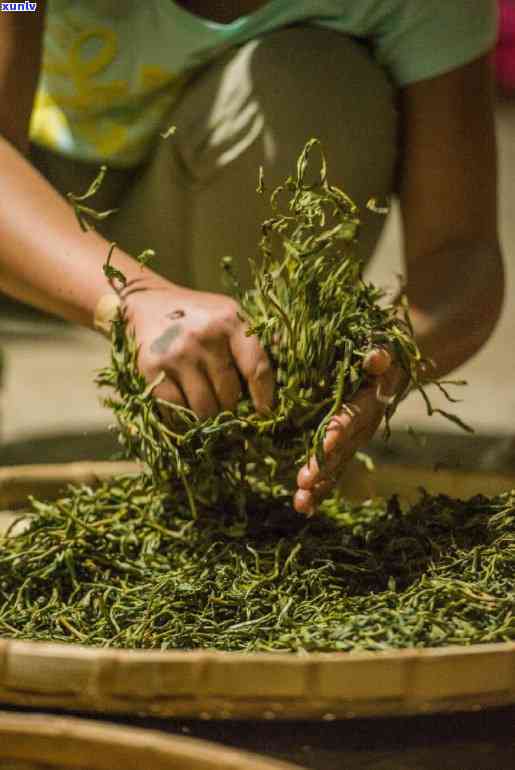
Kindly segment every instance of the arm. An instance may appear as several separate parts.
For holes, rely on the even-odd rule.
[[[40,67],[45,7],[45,2],[39,2],[37,12],[29,14],[0,13],[0,198],[3,204],[0,210],[0,286],[11,295],[76,322],[92,326],[95,307],[101,296],[112,291],[102,272],[108,246],[96,233],[81,234],[70,207],[31,165],[26,158],[29,146],[28,129]],[[126,255],[117,254],[117,264],[131,278],[141,278],[142,274],[138,264]]]
[[[435,368],[432,374],[440,377],[463,363],[479,350],[492,333],[501,311],[504,287],[503,265],[497,227],[497,172],[491,73],[488,59],[484,57],[451,73],[407,87],[402,95],[402,114],[404,131],[399,190],[403,223],[407,289],[413,323],[423,354],[434,361]]]
[[[110,245],[96,232],[81,232],[70,206],[30,164],[24,156],[29,145],[28,128],[40,65],[45,3],[39,2],[36,14],[0,14],[0,106],[0,158],[0,287],[10,295],[84,325],[94,326],[95,311],[101,299],[114,293],[102,270]],[[191,291],[171,283],[139,264],[127,254],[117,249],[113,262],[140,291],[129,294],[126,300],[127,317],[140,346],[139,367],[150,382],[163,370],[167,376],[155,391],[160,398],[188,406],[203,417],[234,406],[240,395],[240,375],[246,380],[257,410],[267,409],[273,397],[273,375],[268,358],[256,339],[247,337],[245,326],[239,318],[237,304],[223,295]],[[180,324],[170,319],[178,309],[181,316]]]
[[[422,354],[433,362],[429,375],[441,377],[473,356],[490,336],[501,313],[504,285],[504,273],[497,228],[497,173],[491,79],[488,58],[484,57],[450,73],[408,86],[401,94],[402,133],[399,172],[399,190],[403,227],[407,288],[411,319]],[[328,456],[327,467],[333,475],[372,437],[383,417],[384,405],[378,402],[376,385],[359,393],[351,406],[353,414],[345,413],[335,420],[334,430],[328,431],[324,447]],[[299,471],[295,506],[299,511],[311,512],[317,503],[334,485],[326,479],[315,461]],[[393,393],[403,380],[397,369],[384,359],[375,370],[384,378],[383,393]]]

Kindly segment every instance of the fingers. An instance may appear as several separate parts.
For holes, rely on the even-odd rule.
[[[308,463],[302,467],[297,476],[297,484],[299,489],[310,490],[312,489],[320,478],[320,467],[315,457],[311,457]]]
[[[316,461],[313,457],[309,463],[300,470],[297,476],[297,484],[299,491],[302,490],[312,493],[316,499],[321,499],[326,495],[331,492],[337,483],[345,466],[352,458],[355,453],[366,439],[361,437],[349,442],[341,452],[334,453],[328,459],[321,469]]]
[[[392,357],[389,351],[384,348],[374,348],[366,355],[363,361],[363,367],[367,374],[374,376],[380,376],[386,373],[392,364]]]
[[[219,402],[214,388],[206,372],[198,366],[190,366],[186,365],[181,368],[179,375],[179,382],[182,390],[187,396],[189,408],[201,419],[205,419],[216,416],[221,410]]]
[[[239,370],[247,383],[251,397],[257,412],[265,413],[272,409],[275,385],[275,376],[269,358],[255,336],[246,337],[244,324],[241,324],[231,338],[230,342],[232,354]]]
[[[297,478],[298,489],[293,502],[296,510],[303,513],[312,513],[320,501],[334,488],[343,469],[360,447],[370,439],[378,427],[384,414],[384,405],[376,399],[375,386],[362,390],[340,415],[334,415],[327,429],[323,444],[323,449],[326,460],[321,468],[315,456],[299,471]]]
[[[305,489],[298,489],[294,497],[294,507],[297,512],[307,515],[312,515],[315,511],[318,504],[321,500],[331,492],[334,487],[334,482],[325,481],[320,483],[311,490]]]
[[[188,406],[186,399],[181,389],[175,381],[166,378],[153,390],[153,395],[163,401],[185,407]],[[163,404],[159,404],[159,411],[163,420],[167,426],[171,427],[171,412]]]
[[[299,473],[297,479],[298,489],[294,496],[293,501],[294,507],[298,512],[310,515],[315,511],[318,504],[333,491],[338,482],[346,463],[351,459],[358,447],[356,446],[350,446],[347,452],[343,455],[339,455],[336,461],[333,463],[332,474],[326,466],[320,471],[316,462],[314,468],[305,466]]]
[[[234,409],[241,395],[241,381],[232,359],[227,356],[219,355],[208,355],[205,362],[194,365],[183,365],[180,370],[170,373],[155,394],[160,398],[189,408],[201,419],[213,418],[221,411]]]
[[[295,510],[300,513],[307,515],[312,515],[315,510],[315,503],[313,494],[309,491],[304,489],[299,489],[296,493],[293,501]]]
[[[363,434],[364,430],[369,427],[368,424],[360,425],[356,418],[359,413],[359,405],[354,405],[353,410],[333,417],[327,429],[323,444],[323,449],[326,459],[322,469],[315,457],[311,457],[309,463],[300,470],[297,477],[297,481],[299,488],[311,490],[317,485],[331,477],[332,473],[350,458],[364,439]]]
[[[257,339],[245,334],[246,325],[237,317],[219,325],[217,331],[214,321],[209,328],[188,336],[183,335],[180,340],[175,340],[172,348],[167,349],[165,360],[161,359],[160,365],[166,373],[168,379],[177,386],[169,392],[169,399],[177,404],[183,402],[202,419],[216,416],[221,411],[234,411],[241,396],[243,377],[247,383],[255,407],[258,412],[265,413],[272,408],[275,378],[270,361]]]
[[[189,408],[203,420],[214,416],[220,412],[220,403],[207,375],[200,367],[192,366],[184,366],[179,373],[168,373],[164,381],[154,390],[154,395],[160,399],[170,403]],[[165,406],[160,406],[161,413],[165,418],[169,417]]]
[[[358,396],[355,400],[353,404],[346,407],[345,411],[338,415],[334,415],[328,425],[324,439],[323,445],[324,453],[330,455],[337,451],[339,447],[353,438],[356,431],[359,430],[359,418],[363,417],[366,421],[368,414],[363,415],[363,411],[360,407],[359,401],[363,401]]]
[[[217,355],[212,355],[206,356],[205,364],[208,377],[219,404],[222,410],[234,411],[241,396],[242,387],[239,374],[229,349],[223,350]]]
[[[344,466],[353,456],[357,450],[373,436],[383,418],[386,406],[394,399],[402,378],[399,367],[393,366],[392,354],[386,348],[374,348],[364,357],[363,368],[368,374],[374,377],[374,382],[368,387],[363,388],[341,414],[333,417],[327,429],[323,444],[323,449],[326,460],[321,469],[314,456],[299,472],[297,477],[298,491],[294,498],[294,507],[300,512],[312,512],[320,500],[333,489]]]

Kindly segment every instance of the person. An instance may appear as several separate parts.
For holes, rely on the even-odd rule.
[[[227,253],[236,256],[242,282],[248,281],[248,257],[253,255],[265,209],[253,190],[260,165],[270,188],[289,174],[305,141],[313,135],[322,140],[333,179],[353,197],[363,212],[362,254],[371,255],[383,224],[364,207],[369,196],[397,195],[401,206],[407,290],[415,336],[436,377],[441,377],[474,355],[492,333],[502,308],[503,266],[497,226],[496,163],[490,56],[496,37],[495,0],[227,0],[147,0],[143,3],[108,0],[46,0],[32,13],[9,10],[4,2],[0,16],[0,181],[3,204],[0,215],[1,288],[8,294],[83,325],[107,329],[118,299],[102,270],[111,240],[119,244],[112,261],[138,290],[123,296],[127,317],[140,345],[139,366],[149,382],[162,370],[166,376],[155,392],[206,417],[235,406],[245,382],[258,412],[273,404],[274,378],[269,358],[254,337],[247,337],[236,303],[221,291],[218,260]],[[385,406],[377,391],[391,395],[406,383],[388,351],[371,350],[364,363],[372,381],[334,421],[324,443],[328,461],[320,468],[314,460],[299,471],[295,509],[309,513],[331,488],[338,470],[379,426]],[[82,233],[62,192],[83,191],[103,162],[110,170],[97,205],[120,209],[95,232]],[[156,269],[142,268],[133,257],[147,247],[157,251]],[[172,123],[177,129],[173,140],[160,137]]]

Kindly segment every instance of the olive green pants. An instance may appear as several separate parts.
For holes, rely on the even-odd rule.
[[[299,152],[310,137],[319,137],[328,159],[329,181],[343,188],[362,209],[363,228],[360,247],[365,257],[372,253],[385,219],[365,209],[366,201],[373,196],[384,196],[393,190],[397,151],[397,123],[395,92],[384,72],[373,60],[366,47],[338,33],[314,27],[298,26],[280,30],[225,53],[196,76],[167,118],[166,126],[176,125],[176,134],[167,139],[158,138],[152,155],[146,164],[129,171],[112,170],[94,207],[117,206],[120,210],[103,227],[106,236],[134,255],[149,247],[156,251],[155,269],[179,284],[203,290],[222,290],[219,265],[221,256],[233,255],[243,285],[249,282],[248,258],[256,255],[260,224],[268,215],[267,198],[255,193],[259,167],[263,165],[267,189],[271,189],[293,172]],[[33,160],[59,191],[83,191],[97,171],[93,167],[61,158],[35,147]]]

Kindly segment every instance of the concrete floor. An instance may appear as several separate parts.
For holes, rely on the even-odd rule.
[[[105,433],[112,420],[109,412],[101,405],[98,391],[93,383],[94,373],[108,361],[109,348],[105,340],[92,332],[4,308],[0,313],[0,343],[6,358],[5,384],[2,400],[0,462],[45,461],[110,455],[115,441]],[[459,395],[464,399],[457,412],[486,441],[489,466],[499,461],[514,467],[515,459],[515,236],[515,100],[500,103],[498,107],[501,225],[502,240],[508,268],[508,286],[506,306],[499,326],[485,349],[453,375],[470,383]],[[431,437],[438,447],[443,439],[454,443],[457,455],[477,447],[454,426],[439,417],[427,418],[422,400],[415,393],[404,403],[393,425],[402,446],[408,426]],[[369,275],[372,280],[383,286],[395,285],[395,276],[400,270],[400,245],[397,213],[393,211]]]

